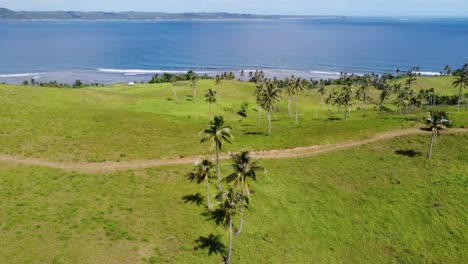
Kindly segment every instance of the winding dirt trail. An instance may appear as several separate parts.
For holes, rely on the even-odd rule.
[[[38,166],[74,171],[94,173],[114,171],[130,169],[138,169],[168,165],[195,163],[201,159],[203,155],[171,159],[162,159],[118,162],[84,163],[58,162],[39,159],[24,158],[0,154],[0,162],[12,163],[14,164]],[[347,141],[335,144],[325,145],[317,145],[287,149],[275,150],[257,151],[253,152],[253,156],[257,158],[270,159],[276,159],[300,157],[310,156],[326,152],[355,147],[373,142],[380,141],[402,136],[420,134],[427,134],[430,132],[414,128],[412,129],[403,129],[390,131],[381,133],[369,138],[360,140]],[[460,128],[458,129],[451,129],[443,132],[447,134],[464,133],[468,132],[468,128]],[[230,158],[229,154],[224,153],[220,155],[220,159],[226,159]]]

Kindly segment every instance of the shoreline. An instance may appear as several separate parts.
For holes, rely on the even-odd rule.
[[[236,75],[236,79],[244,80],[248,80],[249,76],[249,72],[254,72],[257,70],[252,67],[246,67],[244,70],[244,77],[240,76],[242,69],[166,69],[115,69],[111,68],[85,69],[50,71],[38,71],[11,73],[4,73],[0,72],[0,83],[15,84],[20,84],[24,81],[29,81],[33,79],[38,82],[48,82],[55,81],[62,83],[71,84],[78,80],[84,83],[111,84],[125,82],[147,82],[156,74],[160,75],[164,73],[177,74],[185,73],[191,70],[200,76],[207,75],[211,77],[227,72],[232,72]],[[371,74],[371,72],[344,72],[321,70],[305,70],[283,69],[272,69],[270,68],[264,69],[258,68],[264,72],[265,78],[274,78],[283,79],[292,75],[306,79],[322,80],[335,79],[339,78],[343,73],[358,75]],[[425,71],[414,72],[422,76],[431,77],[440,76],[442,73]],[[388,73],[378,72],[377,75],[390,74]]]
[[[236,75],[236,79],[248,80],[249,72],[255,72],[256,68],[244,68],[244,77],[240,76],[242,70],[238,69],[171,69],[165,70],[153,69],[121,69],[101,68],[93,70],[82,70],[42,71],[38,71],[11,73],[4,73],[0,72],[0,83],[16,84],[20,84],[24,81],[29,81],[33,79],[38,82],[45,82],[56,81],[60,83],[65,83],[70,84],[80,79],[83,83],[88,83],[109,84],[134,81],[137,82],[147,82],[156,74],[160,75],[164,73],[177,74],[185,73],[191,70],[200,76],[207,75],[211,77],[227,72],[232,72]],[[263,71],[267,78],[275,78],[281,79],[294,75],[299,77],[308,79],[312,78],[317,80],[324,79],[335,79],[340,77],[340,72],[316,71],[306,71],[283,69],[258,69]]]

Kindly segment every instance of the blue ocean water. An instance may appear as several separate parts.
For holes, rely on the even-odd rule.
[[[95,21],[91,22],[77,21],[0,21],[0,82],[15,82],[32,78],[72,80],[77,79],[107,82],[140,78],[162,71],[179,71],[194,70],[205,73],[229,70],[233,71],[259,69],[278,75],[293,73],[323,77],[335,75],[340,72],[359,73],[389,73],[398,68],[403,71],[418,65],[423,72],[440,72],[447,63],[454,68],[468,62],[468,18],[434,19],[412,18],[408,19],[390,18],[324,18],[320,19],[241,20],[189,20],[167,21]]]

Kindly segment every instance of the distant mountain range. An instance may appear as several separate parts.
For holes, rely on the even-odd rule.
[[[221,12],[213,13],[208,13],[204,12],[198,13],[175,13],[153,12],[90,12],[68,11],[15,11],[4,8],[0,8],[0,20],[150,20],[173,19],[275,19],[294,18],[298,19],[305,18],[318,18],[322,16],[294,16],[272,15],[263,15],[243,14],[225,13]]]

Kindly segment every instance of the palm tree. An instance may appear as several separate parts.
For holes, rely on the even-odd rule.
[[[428,154],[428,158],[431,158],[432,154],[434,140],[435,136],[440,136],[440,130],[446,129],[445,124],[449,124],[449,121],[445,112],[435,110],[437,111],[430,111],[430,117],[426,119],[426,122],[429,126],[430,131],[431,130],[432,134],[429,152]]]
[[[298,120],[299,102],[299,96],[300,92],[306,90],[306,86],[304,80],[300,78],[294,78],[296,79],[292,79],[293,90],[295,95],[296,95],[296,104],[295,121],[296,126],[298,124]]]
[[[408,75],[408,80],[407,78],[406,84],[409,89],[411,89],[411,85],[417,80],[413,73],[413,71],[411,71]]]
[[[220,208],[224,213],[224,217],[223,224],[228,227],[229,237],[228,255],[225,259],[225,264],[229,264],[231,259],[232,252],[233,224],[233,218],[237,215],[241,215],[240,208],[243,207],[247,207],[249,202],[249,198],[243,195],[235,189],[232,188],[225,192],[220,193],[217,197],[220,202]]]
[[[385,84],[381,94],[380,95],[379,100],[380,98],[380,106],[382,107],[390,95],[390,89],[388,85],[386,84]]]
[[[256,85],[256,90],[255,88],[254,94],[256,98],[257,103],[258,121],[258,126],[260,126],[261,118],[261,104],[263,93],[264,87],[264,83],[260,83]]]
[[[201,139],[201,143],[212,142],[212,148],[215,148],[216,154],[216,159],[218,182],[218,189],[222,191],[221,181],[221,177],[219,159],[219,151],[221,151],[224,142],[231,143],[231,140],[233,137],[231,133],[232,128],[228,126],[224,126],[225,122],[223,116],[215,116],[213,121],[209,122],[209,128],[200,131],[200,135],[201,134],[205,136]]]
[[[250,178],[256,182],[256,172],[262,168],[259,164],[258,160],[252,159],[250,151],[241,151],[240,153],[231,155],[233,162],[232,167],[235,172],[231,174],[222,180],[230,183],[234,181],[234,186],[240,186],[241,190],[241,194],[250,197],[249,185],[247,180]],[[240,212],[241,212],[239,228],[234,235],[238,236],[242,233],[243,219],[242,215],[243,209],[243,205],[241,205]]]
[[[172,77],[173,92],[174,92],[175,100],[178,103],[179,102],[176,89],[177,83],[177,79],[175,76],[173,79]]]
[[[363,83],[361,87],[356,91],[356,97],[357,99],[362,101],[363,107],[365,111],[367,105],[367,101],[369,97],[369,83],[367,78],[366,78]]]
[[[462,71],[462,72],[460,75],[455,78],[457,78],[453,83],[453,85],[456,89],[457,87],[459,88],[458,105],[458,111],[460,111],[460,107],[462,96],[462,89],[468,86],[468,72]]]
[[[444,68],[445,73],[446,71],[446,75],[451,75],[452,71],[451,67],[448,65],[447,64]]]
[[[281,89],[278,88],[276,82],[268,81],[265,83],[265,87],[262,92],[261,99],[262,99],[261,104],[262,108],[266,110],[267,111],[268,127],[268,135],[271,135],[272,131],[271,126],[271,112],[278,101],[280,97],[281,93]]]
[[[327,97],[325,101],[325,102],[328,106],[328,113],[330,116],[331,112],[330,106],[335,104],[336,102],[337,96],[337,92],[334,88],[333,90]]]
[[[212,104],[217,102],[217,100],[216,96],[217,92],[210,88],[205,95],[205,102],[208,102],[209,104],[209,116],[211,119],[212,113]]]
[[[192,85],[193,91],[193,102],[196,103],[197,95],[197,90],[196,90],[198,82],[196,75],[194,75],[191,80],[192,82],[191,87]]]
[[[344,115],[346,121],[351,112],[351,105],[352,107],[351,101],[352,91],[352,87],[349,83],[348,85],[344,86],[342,91],[339,97],[340,99],[340,103],[345,106],[345,111]]]
[[[215,80],[215,85],[218,86],[222,85],[222,79],[220,75],[216,75]]]
[[[205,159],[200,162],[197,162],[194,171],[189,174],[189,178],[191,181],[195,181],[199,184],[203,182],[205,182],[206,193],[207,209],[212,210],[209,197],[209,182],[213,175],[213,174],[214,165],[211,160]]]
[[[291,124],[293,122],[292,111],[292,96],[293,96],[295,92],[293,84],[294,82],[295,77],[293,76],[292,75],[291,80],[287,78],[286,77],[285,82],[286,84],[284,88],[285,88],[285,92],[288,97],[288,112],[290,119]]]
[[[400,69],[396,69],[397,77],[401,76],[400,75]]]

